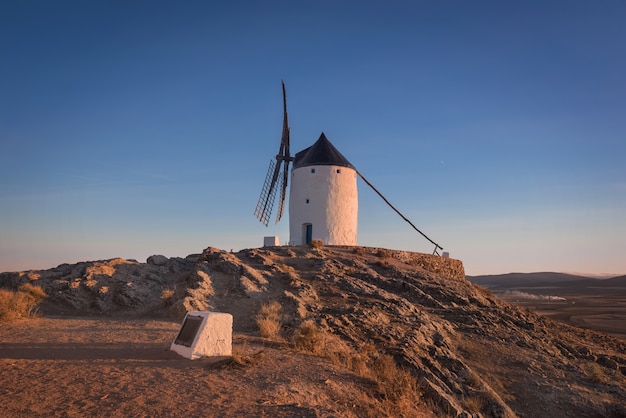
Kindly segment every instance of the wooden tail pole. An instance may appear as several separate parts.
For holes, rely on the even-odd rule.
[[[425,238],[430,242],[435,245],[435,250],[434,248],[433,254],[439,255],[437,251],[439,249],[443,250],[443,247],[442,247],[431,239],[421,231],[408,219],[397,209],[382,195],[382,193],[375,188],[357,169],[356,171],[357,173],[363,181],[375,191],[385,202],[389,206],[404,220],[411,225],[411,227],[421,234]]]

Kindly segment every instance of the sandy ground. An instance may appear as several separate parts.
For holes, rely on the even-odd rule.
[[[318,357],[290,352],[288,347],[249,335],[234,334],[233,353],[243,360],[240,364],[218,359],[187,360],[168,349],[179,328],[179,323],[165,320],[108,319],[96,318],[37,318],[1,324],[0,333],[0,403],[5,417],[61,416],[67,417],[104,416],[118,417],[179,416],[231,417],[238,416],[275,417],[304,417],[335,416],[340,417],[379,416],[383,413],[369,395],[374,393],[373,384],[334,366]]]

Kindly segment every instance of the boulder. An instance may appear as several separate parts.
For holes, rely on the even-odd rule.
[[[147,258],[147,264],[149,264],[159,266],[163,266],[167,264],[169,260],[168,257],[161,255],[153,255]]]

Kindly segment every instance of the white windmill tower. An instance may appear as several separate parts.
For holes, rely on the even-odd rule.
[[[357,172],[350,162],[344,157],[322,133],[318,140],[311,146],[297,153],[295,157],[291,177],[289,209],[290,225],[290,245],[306,244],[315,239],[320,240],[326,245],[357,245],[358,203],[357,180]]]
[[[326,245],[357,245],[358,205],[357,176],[375,191],[386,203],[418,232],[435,246],[434,253],[443,248],[429,238],[391,204],[334,146],[323,133],[313,145],[297,153],[294,158],[290,154],[290,133],[286,103],[285,83],[282,84],[284,114],[282,136],[279,152],[271,162],[254,214],[264,225],[268,225],[275,199],[277,190],[281,189],[276,224],[281,219],[284,209],[289,176],[289,164],[294,161],[291,178],[289,213],[290,217],[290,245],[308,244],[312,239],[319,239]]]

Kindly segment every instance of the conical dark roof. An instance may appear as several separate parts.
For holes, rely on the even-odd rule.
[[[318,140],[311,146],[297,153],[296,152],[293,169],[301,167],[315,165],[332,165],[348,167],[355,169],[352,165],[335,147],[326,137],[323,131]]]

